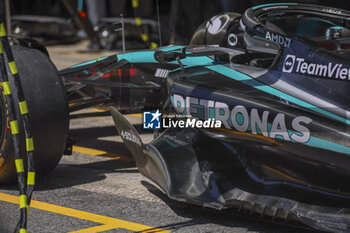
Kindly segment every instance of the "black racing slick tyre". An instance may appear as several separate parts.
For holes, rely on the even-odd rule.
[[[69,125],[69,116],[66,92],[61,79],[55,66],[46,54],[39,50],[18,45],[14,45],[12,48],[20,77],[25,98],[27,102],[29,113],[29,117],[34,143],[35,168],[38,175],[43,175],[53,170],[61,158],[65,148],[68,135]],[[2,90],[1,89],[0,109],[0,183],[9,183],[16,180],[16,172],[14,163],[14,147],[9,126],[9,121],[7,113],[8,107]],[[24,133],[22,128],[20,115],[17,108],[17,117],[21,133],[22,155],[25,155],[25,142]]]

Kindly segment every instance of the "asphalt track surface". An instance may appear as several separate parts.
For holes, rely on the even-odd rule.
[[[285,224],[266,218],[262,218],[235,210],[221,211],[216,211],[171,200],[150,181],[138,172],[134,162],[117,133],[111,117],[76,119],[71,121],[71,137],[76,141],[73,156],[64,156],[55,170],[47,176],[38,179],[29,213],[28,232],[39,233],[46,233],[73,232],[77,233],[114,232],[185,232],[192,233],[201,232],[264,233],[306,233],[311,231],[294,227],[294,223]],[[0,233],[13,232],[18,219],[18,193],[16,185],[0,186]],[[151,131],[142,130],[140,114],[126,116],[140,133],[144,142],[152,140],[153,136]],[[61,58],[66,61],[64,54],[54,54],[60,68],[66,64],[59,63]],[[71,53],[73,63],[77,60]],[[81,60],[86,60],[86,56],[82,56]]]

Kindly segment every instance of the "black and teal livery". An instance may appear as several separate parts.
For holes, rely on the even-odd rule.
[[[170,198],[219,209],[235,207],[278,218],[297,220],[317,229],[333,232],[350,232],[350,111],[350,54],[348,50],[350,46],[350,12],[326,7],[295,4],[270,4],[250,8],[240,17],[231,20],[229,25],[223,29],[220,44],[226,47],[210,46],[173,46],[152,50],[126,53],[104,58],[100,61],[77,65],[61,72],[72,97],[77,94],[76,90],[93,92],[97,104],[112,106],[112,114],[119,133],[126,132],[141,141],[137,132],[118,111],[159,109],[163,112],[171,110],[183,114],[188,114],[203,119],[214,118],[223,122],[223,129],[174,128],[165,130],[148,145],[123,138],[125,144],[133,155],[141,173],[153,180]],[[233,38],[232,34],[236,35],[239,42],[232,46],[226,46],[228,38]],[[299,25],[312,25],[312,30],[305,31]],[[104,71],[97,76],[96,71]]]

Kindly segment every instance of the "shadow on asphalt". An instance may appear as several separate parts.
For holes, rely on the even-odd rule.
[[[141,181],[141,184],[148,189],[148,191],[160,199],[165,203],[178,215],[190,219],[190,220],[179,223],[157,226],[160,228],[171,230],[175,230],[187,226],[192,226],[211,223],[229,227],[241,227],[250,231],[262,233],[268,232],[281,233],[311,233],[320,232],[309,228],[296,222],[290,223],[286,223],[279,221],[272,221],[271,218],[265,217],[261,218],[243,211],[239,212],[235,208],[223,210],[217,210],[206,208],[188,203],[184,203],[169,199],[170,198],[154,185],[146,181]]]
[[[78,159],[80,163],[76,163],[72,157],[72,159],[64,155],[59,165],[50,173],[43,177],[37,178],[36,183],[35,190],[38,191],[50,190],[64,188],[91,183],[103,180],[106,178],[105,173],[139,173],[134,162],[126,162],[116,159],[110,159],[102,161],[88,161],[94,157],[90,155],[82,155],[86,157],[86,162],[81,163],[81,157],[76,159]],[[76,141],[76,145],[92,149],[105,151],[113,154],[127,156],[131,156],[129,152],[122,142],[115,141],[101,140],[100,138],[111,136],[117,136],[118,133],[114,126],[110,126],[106,127],[96,127],[70,130],[70,136]],[[2,187],[3,189],[14,190],[18,190],[17,185],[7,185]],[[142,125],[135,125],[137,130],[142,134]]]
[[[42,177],[36,179],[35,191],[41,191],[57,189],[71,187],[73,186],[91,183],[103,180],[107,177],[105,174],[112,173],[139,173],[134,162],[126,162],[119,160],[112,160],[110,159],[102,161],[93,161],[80,164],[75,163],[65,159],[65,155],[58,166],[50,173]],[[18,190],[17,185],[7,185],[2,187],[3,189],[14,190]],[[93,159],[93,156],[87,155],[82,156],[91,156],[87,159]],[[120,146],[124,145],[121,143],[114,143],[119,145]]]
[[[131,156],[129,152],[123,144],[119,142],[115,141],[105,140],[101,138],[113,136],[118,136],[119,134],[114,126],[106,126],[104,127],[95,127],[78,129],[74,129],[70,130],[70,137],[76,142],[75,145],[89,148],[99,150],[108,151],[106,152],[127,156]],[[141,124],[133,125],[138,132],[138,133],[143,134],[152,134],[153,132],[148,131],[144,131]]]
[[[86,184],[95,182],[103,180],[106,178],[106,173],[138,173],[137,169],[134,162],[125,162],[117,160],[110,160],[106,161],[101,161],[78,165],[72,164],[61,164],[56,167],[54,171],[43,177],[37,179],[37,183],[35,187],[35,191],[40,191],[51,190],[70,187],[78,185]],[[18,190],[17,185],[9,185],[5,186],[2,186],[2,189],[13,190]]]

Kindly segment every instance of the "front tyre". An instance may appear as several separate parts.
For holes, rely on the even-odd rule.
[[[35,167],[38,175],[43,175],[53,170],[61,158],[66,145],[69,127],[69,116],[66,92],[62,81],[55,66],[50,60],[48,56],[40,50],[26,47],[21,45],[14,45],[12,48],[15,59],[22,84],[23,91],[26,99],[29,111],[29,117],[34,141],[35,155]],[[16,172],[14,164],[14,152],[13,145],[7,112],[7,105],[2,91],[1,93],[0,104],[0,183],[8,183],[16,180]],[[21,145],[23,150],[25,146],[23,129],[21,124],[19,124],[21,134]],[[17,117],[19,123],[21,122],[19,111],[17,110]],[[25,155],[25,150],[22,151],[22,155]]]

